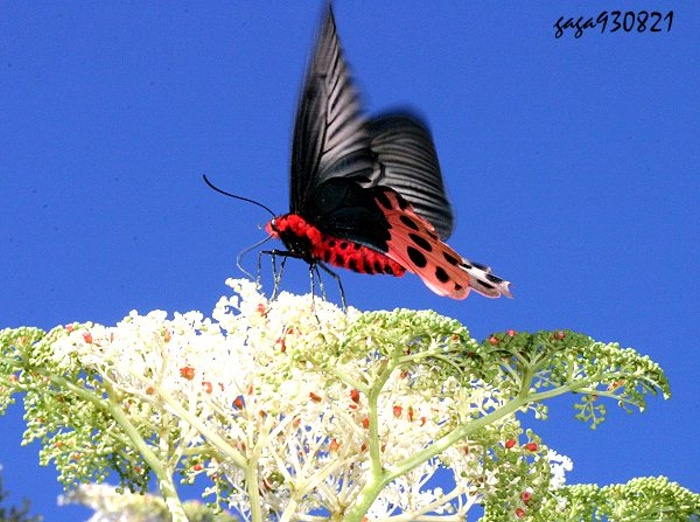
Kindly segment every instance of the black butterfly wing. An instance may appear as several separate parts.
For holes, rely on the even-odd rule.
[[[450,203],[446,196],[443,180],[431,133],[427,127],[418,117],[405,113],[396,113],[374,118],[369,122],[370,138],[370,146],[376,157],[375,167],[372,178],[372,184],[392,188],[412,205],[415,212],[434,226],[443,241],[450,236],[453,226],[453,215]]]
[[[362,112],[360,102],[341,49],[332,10],[330,5],[306,75],[295,123],[290,182],[290,209],[330,235],[360,243],[385,252],[389,238],[388,223],[375,198],[383,186],[395,190],[414,206],[415,211],[431,223],[443,239],[452,231],[452,212],[446,197],[437,157],[430,132],[419,119],[406,113],[383,116],[368,122]]]
[[[354,183],[366,181],[372,174],[372,159],[369,144],[369,131],[362,113],[358,96],[342,54],[332,10],[330,5],[307,72],[295,122],[290,181],[290,210],[312,220],[316,217],[310,215],[318,187],[332,178],[342,178]]]

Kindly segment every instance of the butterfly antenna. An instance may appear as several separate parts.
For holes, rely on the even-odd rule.
[[[223,190],[219,188],[209,181],[206,175],[203,175],[203,179],[208,186],[214,190],[226,196],[230,197],[247,202],[251,203],[265,210],[273,216],[271,217],[275,217],[275,213],[263,204],[257,201],[241,196],[230,193]]]

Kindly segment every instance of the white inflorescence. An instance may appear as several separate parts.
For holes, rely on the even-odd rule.
[[[95,370],[113,389],[137,399],[123,402],[125,411],[134,418],[153,415],[179,432],[179,447],[202,455],[202,466],[185,470],[185,475],[207,474],[214,482],[207,492],[221,494],[223,481],[230,487],[223,498],[232,508],[246,512],[252,499],[245,483],[253,466],[258,482],[259,499],[267,513],[284,513],[288,508],[303,514],[322,507],[330,511],[351,505],[368,480],[370,465],[369,437],[370,407],[366,391],[384,363],[368,337],[364,353],[349,353],[342,347],[351,345],[348,329],[362,314],[352,308],[345,312],[322,299],[283,293],[274,301],[268,301],[250,280],[228,280],[236,295],[220,298],[210,319],[197,312],[176,314],[170,320],[162,310],[141,315],[134,310],[113,328],[94,324],[73,327],[53,344],[53,360],[61,365]],[[445,431],[470,418],[487,414],[506,403],[492,386],[475,379],[467,386],[450,377],[426,387],[432,377],[424,366],[414,366],[409,374],[395,370],[382,386],[376,412],[382,467],[398,466],[442,436]],[[377,519],[401,512],[464,515],[476,500],[499,481],[496,472],[483,466],[483,452],[452,446],[438,458],[432,458],[392,481],[376,499],[369,513]],[[569,460],[552,452],[549,456],[557,488],[563,484],[564,471],[571,469]],[[450,473],[453,490],[437,488],[433,480],[439,469]]]

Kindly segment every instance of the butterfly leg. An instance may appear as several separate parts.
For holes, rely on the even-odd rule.
[[[261,260],[262,255],[266,255],[270,256],[272,266],[273,278],[273,290],[271,300],[273,300],[277,298],[280,291],[282,275],[286,265],[287,259],[290,257],[298,258],[299,256],[289,251],[273,250],[261,251],[259,255],[259,263],[261,266]],[[278,256],[282,258],[278,270],[277,262],[277,258]]]
[[[273,280],[273,292],[271,298],[273,300],[277,298],[279,294],[281,286],[281,281],[282,277],[288,256],[283,254],[286,253],[275,251],[271,251],[270,254],[272,264]],[[281,255],[282,259],[280,263],[279,271],[277,265],[277,255]]]
[[[315,313],[315,279],[318,275],[318,269],[315,263],[309,264],[310,292],[311,290],[311,308],[316,316],[317,321],[321,322],[318,317]],[[319,277],[319,283],[323,292],[324,292],[323,287]]]
[[[319,264],[320,263],[314,263],[310,268],[314,272],[317,279],[318,279],[321,297],[325,300],[328,301],[328,299],[323,282],[321,275],[318,268]]]
[[[343,312],[347,312],[347,305],[345,297],[344,289],[342,284],[340,276],[333,271],[324,264],[319,262],[320,263],[316,263],[316,266],[319,266],[328,274],[335,280],[338,286],[340,295],[342,308]],[[318,268],[315,269],[319,277],[319,282],[321,281],[320,274],[318,272]],[[325,290],[324,292],[324,300],[325,298]]]

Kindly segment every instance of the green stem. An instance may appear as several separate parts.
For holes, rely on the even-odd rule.
[[[115,420],[121,427],[134,446],[157,477],[159,488],[173,522],[187,522],[188,520],[173,480],[172,472],[164,467],[161,461],[151,448],[141,436],[138,431],[120,407],[113,391],[110,386],[106,386],[108,401],[107,409]]]
[[[405,474],[443,452],[454,444],[487,425],[492,423],[501,418],[511,414],[530,402],[527,398],[518,397],[501,408],[491,413],[457,428],[439,439],[421,451],[411,456],[399,465],[386,470],[379,474],[372,473],[369,481],[362,489],[357,501],[345,517],[345,522],[361,522],[363,518],[384,487],[394,479]]]
[[[245,476],[246,486],[251,506],[250,519],[253,522],[263,522],[262,513],[262,508],[260,499],[259,484],[257,469],[257,461],[251,461],[245,468]]]

